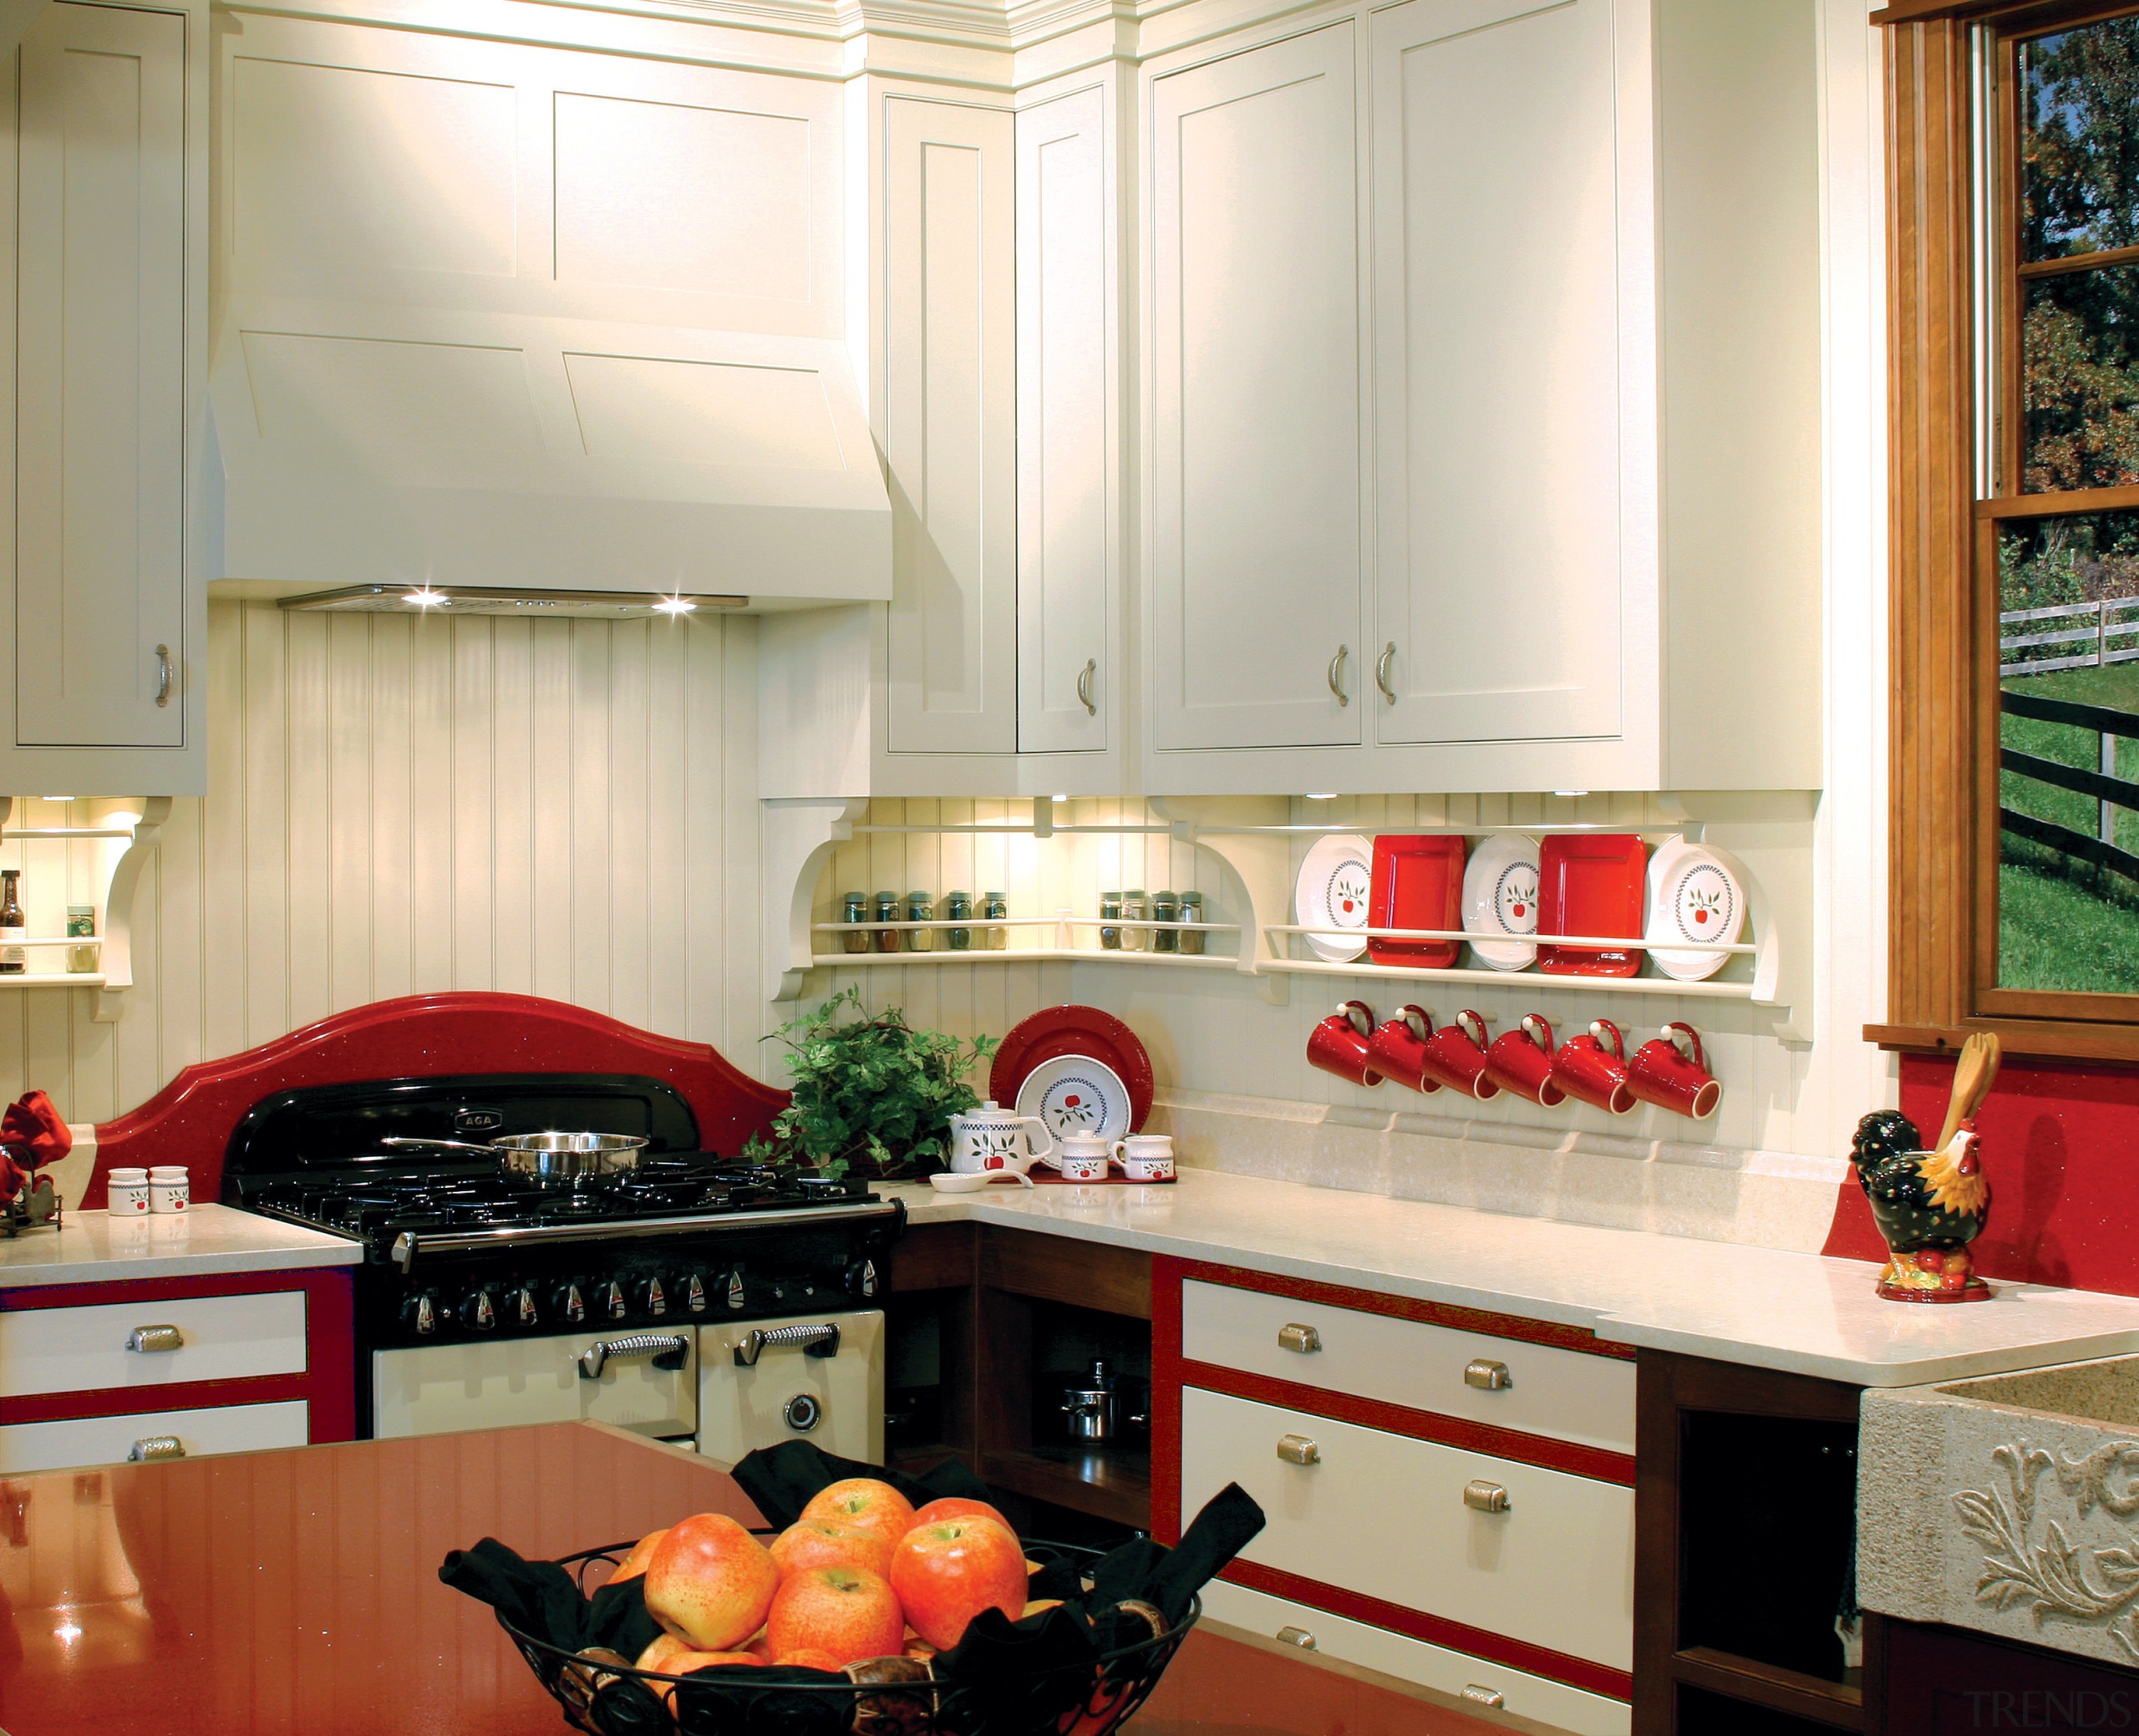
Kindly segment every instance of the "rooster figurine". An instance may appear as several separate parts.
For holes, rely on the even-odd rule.
[[[1852,1164],[1890,1255],[1877,1286],[1877,1294],[1887,1300],[1946,1304],[1989,1299],[1991,1288],[1974,1273],[1968,1247],[1987,1223],[1991,1192],[1980,1165],[1974,1115],[1995,1076],[1999,1058],[1996,1039],[1974,1035],[1963,1050],[1942,1137],[1936,1150],[1924,1150],[1917,1125],[1897,1111],[1877,1111],[1860,1119],[1852,1142]]]

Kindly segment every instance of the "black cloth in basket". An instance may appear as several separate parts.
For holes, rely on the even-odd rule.
[[[661,1630],[644,1607],[642,1576],[585,1595],[567,1563],[526,1561],[493,1538],[448,1555],[439,1572],[442,1582],[489,1604],[577,1727],[615,1736],[671,1732],[806,1736],[851,1729],[1013,1736],[1067,1729],[1108,1730],[1146,1696],[1198,1610],[1195,1596],[1265,1524],[1263,1510],[1235,1484],[1208,1501],[1174,1548],[1141,1537],[1103,1555],[1027,1541],[1033,1600],[1062,1598],[1061,1606],[1015,1622],[991,1609],[976,1617],[957,1647],[934,1657],[927,1688],[884,1698],[828,1673],[795,1667],[719,1667],[695,1673],[678,1684],[671,1706],[658,1696],[666,1682],[574,1662],[589,1648],[635,1660]],[[767,1519],[783,1530],[820,1490],[851,1476],[881,1478],[917,1505],[952,1495],[986,1499],[988,1488],[953,1459],[917,1478],[826,1454],[798,1440],[749,1454],[732,1474]],[[582,1571],[604,1551],[572,1558]]]

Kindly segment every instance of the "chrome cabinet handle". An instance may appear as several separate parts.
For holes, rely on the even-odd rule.
[[[125,1348],[132,1353],[158,1353],[174,1352],[182,1348],[185,1339],[179,1327],[166,1324],[156,1324],[135,1327],[129,1334]]]
[[[1280,1438],[1276,1447],[1277,1454],[1281,1459],[1296,1465],[1307,1466],[1320,1463],[1318,1446],[1312,1439],[1297,1434],[1288,1434]]]
[[[1488,1391],[1507,1390],[1513,1385],[1511,1372],[1504,1363],[1489,1358],[1476,1358],[1467,1363],[1463,1372],[1464,1383],[1469,1387]]]
[[[734,1365],[748,1368],[755,1367],[765,1347],[800,1346],[808,1356],[821,1358],[837,1357],[841,1348],[841,1329],[836,1323],[826,1322],[820,1325],[789,1327],[770,1329],[754,1329],[732,1348]]]
[[[1461,1698],[1491,1708],[1503,1709],[1506,1704],[1504,1695],[1498,1690],[1481,1684],[1468,1684],[1461,1690]]]
[[[1084,705],[1089,714],[1096,715],[1096,707],[1091,693],[1091,683],[1096,671],[1096,659],[1089,659],[1076,679],[1076,697]]]
[[[1278,1342],[1281,1348],[1300,1353],[1318,1353],[1323,1348],[1318,1331],[1314,1326],[1294,1322],[1282,1326],[1278,1335]]]
[[[1397,695],[1388,680],[1388,672],[1396,653],[1396,646],[1393,641],[1388,643],[1378,659],[1375,667],[1375,677],[1376,683],[1386,702],[1393,706],[1397,701]]]
[[[175,1434],[142,1438],[133,1442],[127,1454],[129,1462],[145,1463],[180,1459],[186,1456],[182,1442]]]
[[[655,1367],[670,1371],[682,1368],[690,1347],[690,1339],[683,1334],[640,1333],[594,1342],[585,1352],[574,1357],[582,1379],[599,1379],[608,1359],[651,1358]]]
[[[159,644],[154,648],[159,667],[159,680],[154,703],[160,708],[167,708],[175,673],[168,645]]]
[[[1306,1651],[1317,1650],[1317,1641],[1312,1633],[1297,1626],[1287,1625],[1280,1628],[1274,1637],[1279,1642],[1288,1644]]]
[[[1340,645],[1338,652],[1330,662],[1328,673],[1328,682],[1330,691],[1339,700],[1340,706],[1349,706],[1349,694],[1345,692],[1342,681],[1344,667],[1349,657],[1349,646]]]
[[[1474,1510],[1491,1514],[1506,1513],[1512,1510],[1507,1490],[1504,1486],[1486,1480],[1474,1479],[1466,1484],[1462,1496],[1465,1505]]]

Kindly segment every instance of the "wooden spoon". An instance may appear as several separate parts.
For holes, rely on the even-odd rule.
[[[1934,1150],[1945,1150],[1963,1121],[1973,1116],[1992,1087],[2001,1060],[2001,1043],[1994,1033],[1978,1031],[1966,1039],[1958,1061],[1943,1127]]]

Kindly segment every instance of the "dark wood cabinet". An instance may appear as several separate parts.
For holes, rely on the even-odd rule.
[[[1066,1237],[963,1223],[917,1227],[893,1251],[890,1289],[892,1462],[917,1470],[954,1454],[994,1487],[1115,1525],[1146,1530],[1151,1525],[1151,1461],[1147,1434],[1102,1447],[1072,1447],[1056,1426],[1053,1395],[1092,1356],[1103,1356],[1131,1377],[1149,1378],[1152,1264],[1148,1254]],[[910,1367],[934,1378],[903,1384],[901,1373]]]

